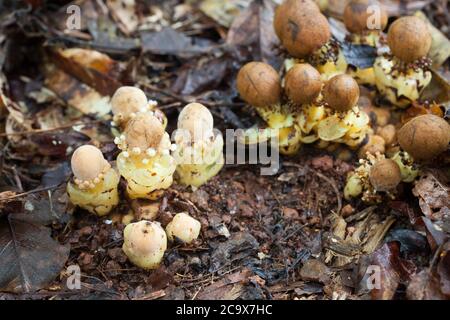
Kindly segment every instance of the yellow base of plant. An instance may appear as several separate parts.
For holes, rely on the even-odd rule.
[[[72,203],[92,213],[102,216],[107,214],[119,203],[118,189],[118,185],[120,178],[119,174],[112,168],[105,173],[103,181],[99,182],[93,189],[80,189],[73,183],[69,182],[67,186],[67,192]]]
[[[178,165],[176,169],[178,180],[181,184],[188,185],[198,188],[216,175],[222,168],[224,164],[223,147],[224,143],[222,135],[218,132],[215,136],[213,141],[206,141],[194,144],[189,142],[185,143],[181,141],[177,141],[177,149],[174,153],[174,157]]]
[[[127,181],[127,192],[130,198],[133,199],[141,198],[155,200],[160,193],[153,193],[160,189],[168,189],[174,180],[172,176],[176,168],[176,163],[172,156],[157,154],[156,156],[149,158],[149,162],[146,164],[142,163],[143,157],[137,157],[133,156],[125,157],[122,151],[117,158],[117,166],[120,173]]]
[[[397,107],[404,108],[410,105],[412,101],[416,101],[425,87],[430,83],[432,76],[431,72],[422,70],[421,69],[415,70],[411,68],[406,71],[408,72],[400,72],[394,69],[395,65],[399,63],[395,58],[380,57],[376,59],[374,66],[374,71],[376,79],[376,85],[381,94],[385,96],[386,99]]]

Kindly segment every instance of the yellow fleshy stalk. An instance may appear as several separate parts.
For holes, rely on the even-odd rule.
[[[100,216],[105,215],[111,211],[119,202],[118,191],[118,185],[120,178],[118,174],[104,158],[100,150],[93,146],[89,145],[85,145],[78,148],[74,153],[71,160],[72,170],[74,174],[74,179],[67,184],[67,191],[70,201],[74,204],[90,212]]]
[[[191,103],[184,107],[179,116],[178,121],[178,129],[175,136],[177,148],[174,152],[173,155],[177,163],[177,168],[176,170],[179,182],[185,185],[189,185],[195,188],[199,187],[205,183],[219,172],[224,164],[223,147],[224,143],[222,135],[219,131],[213,129],[213,118],[209,110],[203,105],[196,103]]]
[[[117,166],[120,173],[127,182],[127,193],[131,199],[142,198],[154,200],[160,196],[159,190],[169,188],[173,181],[172,176],[176,168],[176,163],[170,153],[174,148],[170,141],[169,135],[164,130],[160,121],[153,116],[147,113],[143,113],[138,115],[130,121],[123,135],[115,140],[116,143],[122,151],[117,158]]]

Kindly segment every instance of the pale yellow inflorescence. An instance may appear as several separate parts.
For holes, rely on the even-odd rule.
[[[173,219],[166,227],[166,232],[169,240],[172,241],[176,238],[180,240],[185,243],[190,243],[198,238],[200,232],[201,226],[200,222],[190,216],[186,213],[182,212],[175,215]]]
[[[103,179],[104,175],[111,167],[109,163],[105,160],[101,151],[93,145],[85,145],[76,149],[72,156],[71,165],[74,176],[74,183],[81,189],[92,189]]]
[[[128,224],[124,230],[124,241],[122,249],[133,264],[144,269],[154,269],[158,267],[162,260],[164,253],[167,248],[167,237],[165,232],[158,222],[152,222],[143,220],[138,222]]]
[[[213,127],[214,123],[212,114],[205,106],[199,103],[190,103],[183,108],[179,115],[178,120],[178,130],[185,131],[183,134],[189,134],[191,141],[195,142],[207,139],[213,137]]]
[[[147,112],[151,112],[150,110],[156,106],[157,102],[152,100],[148,101],[146,96],[144,92],[140,89],[135,87],[129,86],[124,86],[119,88],[118,88],[111,99],[111,106],[114,117],[113,118],[114,124],[127,123],[129,120],[134,118],[138,113]]]
[[[116,137],[114,141],[123,152],[126,159],[130,156],[136,156],[141,157],[144,164],[148,163],[149,159],[160,153],[165,154],[169,154],[171,150],[175,150],[176,146],[169,143],[168,145],[161,143],[166,133],[165,132],[164,127],[160,120],[150,113],[140,113],[129,121],[124,132],[120,137]]]

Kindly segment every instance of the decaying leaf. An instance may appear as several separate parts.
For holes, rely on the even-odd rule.
[[[138,20],[136,14],[136,4],[134,0],[107,0],[106,4],[110,10],[112,16],[118,24],[119,27],[124,34],[129,35],[135,31],[138,25]]]
[[[261,1],[253,1],[246,10],[243,11],[233,22],[228,33],[226,41],[228,45],[236,46],[246,50],[251,49],[252,59],[250,60],[262,61],[270,64],[276,68],[281,65],[281,60],[280,56],[276,54],[277,47],[279,43],[278,39],[274,31],[273,26],[274,3],[268,0]]]
[[[50,57],[51,57],[57,66],[67,73],[76,78],[80,81],[96,90],[101,94],[110,97],[121,84],[120,80],[121,76],[121,67],[118,62],[110,58],[109,56],[98,51],[78,48],[72,48],[70,49],[60,49],[51,51]]]
[[[228,240],[224,242],[219,244],[217,248],[216,247],[211,256],[211,263],[210,272],[214,272],[225,266],[229,265],[233,262],[242,259],[251,255],[255,253],[259,246],[257,241],[251,234],[245,233],[235,233]]]
[[[359,286],[359,291],[362,292],[366,290],[370,291],[372,299],[381,300],[391,300],[395,293],[399,284],[407,282],[415,271],[415,267],[413,263],[401,259],[399,255],[399,246],[397,242],[390,242],[385,244],[369,256],[364,257],[360,267],[359,273],[362,277]]]
[[[35,291],[49,284],[57,276],[67,260],[69,253],[69,246],[60,244],[51,237],[51,229],[45,226],[55,219],[55,207],[49,205],[49,199],[41,198],[36,201],[35,197],[30,197],[24,201],[23,211],[19,213],[11,213],[0,219],[0,291],[19,292],[30,292]]]
[[[228,68],[230,64],[228,57],[213,58],[205,57],[200,59],[194,64],[188,63],[181,68],[177,78],[172,87],[173,91],[185,95],[198,94],[205,91],[215,89],[223,80],[227,74]]]
[[[440,70],[432,69],[432,80],[428,86],[424,90],[421,96],[421,100],[426,100],[437,103],[442,104],[447,108],[450,107],[450,82],[448,78],[444,76]]]
[[[45,82],[47,87],[57,94],[57,95],[69,105],[80,111],[82,114],[91,114],[99,116],[103,116],[110,112],[111,109],[109,96],[103,96],[97,91],[66,73],[58,69],[54,69],[49,71]]]
[[[446,297],[442,293],[439,288],[439,280],[436,274],[431,272],[427,268],[418,273],[413,276],[407,288],[406,297],[411,300],[446,300]]]
[[[206,40],[191,38],[167,26],[160,31],[154,32],[142,32],[141,37],[142,47],[144,52],[160,55],[174,55],[183,58],[190,58],[207,52],[211,50],[211,43]]]
[[[437,177],[431,173],[426,174],[421,176],[419,180],[415,184],[413,191],[414,196],[419,197],[419,205],[424,215],[434,221],[441,220],[443,216],[450,206],[450,188],[443,182],[439,181]]]
[[[203,0],[200,5],[200,10],[205,14],[214,20],[221,25],[228,28],[232,23],[236,16],[243,10],[248,7],[251,0]]]
[[[243,293],[244,289],[243,283],[248,280],[252,273],[248,268],[243,270],[226,276],[222,279],[212,284],[201,290],[199,294],[197,295],[197,299],[202,300],[235,300],[240,297]]]
[[[365,45],[356,45],[345,42],[342,45],[344,55],[348,63],[354,66],[362,69],[372,67],[377,57],[377,49],[371,46]]]
[[[433,25],[422,11],[418,11],[414,15],[420,18],[427,22],[432,38],[432,43],[430,51],[428,55],[433,61],[433,67],[437,69],[450,57],[450,40],[439,30],[435,27]]]

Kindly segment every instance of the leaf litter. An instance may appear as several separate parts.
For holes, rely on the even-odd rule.
[[[1,13],[0,58],[0,143],[2,147],[0,161],[0,298],[64,299],[444,299],[450,296],[449,244],[450,224],[448,180],[439,166],[432,168],[396,201],[375,207],[366,207],[359,202],[344,203],[341,195],[347,174],[357,159],[339,160],[339,149],[329,155],[324,151],[305,147],[300,156],[282,160],[280,172],[274,176],[260,176],[256,166],[228,166],[216,177],[195,192],[174,184],[157,204],[123,202],[106,220],[72,208],[63,189],[70,174],[68,161],[74,148],[88,142],[100,146],[109,160],[117,155],[110,126],[109,100],[116,87],[137,84],[158,101],[169,118],[169,128],[173,128],[178,109],[189,101],[200,100],[210,107],[220,128],[254,125],[254,114],[237,101],[234,80],[240,66],[250,60],[264,61],[280,68],[284,54],[272,29],[274,2],[267,0],[245,1],[201,1],[199,6],[172,0],[150,7],[139,1],[99,1],[81,0],[82,30],[67,30],[63,23],[66,7],[32,9],[24,4],[15,4]],[[164,227],[179,211],[187,211],[202,223],[201,237],[189,246],[174,245],[167,252],[162,267],[152,272],[142,271],[130,264],[121,249],[124,217],[138,207],[142,209],[136,219],[158,216]],[[448,26],[438,5],[429,1],[414,1],[407,4],[384,0],[392,17],[417,12],[433,24],[434,81],[425,94],[444,106],[448,101]],[[354,66],[371,66],[375,52],[362,46],[345,46],[345,55]],[[343,7],[339,1],[330,1],[328,9],[333,35],[342,42],[345,38],[340,19]],[[83,274],[81,291],[70,291],[67,287],[67,266],[79,265]],[[381,289],[366,288],[367,266],[380,265]],[[369,91],[367,98],[370,105],[374,99]],[[427,113],[428,107],[416,106]]]

